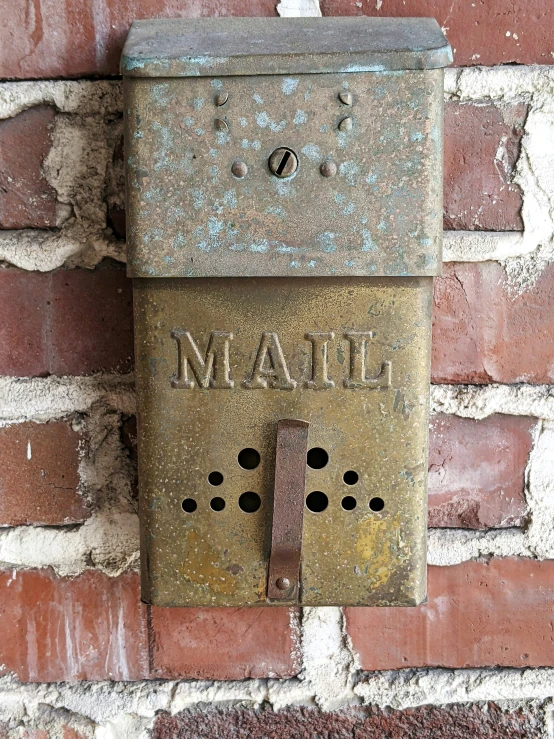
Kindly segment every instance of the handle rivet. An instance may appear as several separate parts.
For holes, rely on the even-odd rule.
[[[280,577],[276,580],[275,584],[278,589],[283,591],[289,589],[291,585],[290,581],[288,578],[284,577]]]

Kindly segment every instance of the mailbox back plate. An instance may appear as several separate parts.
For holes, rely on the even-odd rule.
[[[425,598],[426,478],[432,278],[351,278],[163,279],[134,280],[139,433],[142,581],[143,600],[161,606],[216,606],[267,605],[266,586],[272,520],[276,430],[279,419],[301,419],[309,423],[308,448],[324,448],[330,459],[322,469],[307,467],[305,495],[318,490],[328,497],[328,507],[320,512],[304,511],[299,603],[306,605],[416,605]],[[188,331],[204,359],[212,333],[228,335],[229,361],[220,353],[214,358],[219,387],[201,387],[188,364],[189,388],[184,387],[175,337]],[[284,379],[282,365],[276,381],[290,389],[252,387],[253,371],[264,333],[276,336],[290,382]],[[386,377],[382,367],[390,367],[390,379],[372,388],[354,386],[360,358],[347,334],[368,332],[365,376]],[[310,387],[315,362],[324,360],[321,345],[314,360],[312,343],[306,334],[333,332],[326,346],[329,386]],[[261,462],[255,469],[243,469],[237,461],[239,452],[247,447],[259,451]],[[247,491],[261,497],[260,509],[247,514],[239,506],[239,497]],[[272,361],[264,360],[265,371],[281,361],[274,343]],[[223,484],[212,486],[207,478],[214,471],[223,475]],[[356,499],[356,508],[346,511],[341,504],[346,495]],[[350,470],[358,475],[358,482],[348,486],[342,476]],[[196,510],[188,514],[181,506],[185,499],[195,500]],[[212,510],[210,503],[216,496],[224,500],[224,510]],[[381,512],[370,509],[376,497],[385,501]],[[227,376],[234,387],[222,387]]]

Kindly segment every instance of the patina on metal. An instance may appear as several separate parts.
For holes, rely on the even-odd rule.
[[[138,398],[142,600],[159,606],[330,605],[413,606],[425,600],[426,495],[432,279],[441,269],[443,67],[451,61],[451,52],[436,22],[428,19],[237,19],[145,21],[134,24],[123,55],[127,171],[128,272],[134,279],[136,371]]]

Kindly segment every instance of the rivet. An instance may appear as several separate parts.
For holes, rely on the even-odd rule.
[[[238,178],[242,178],[245,177],[248,171],[248,168],[245,162],[238,160],[233,162],[231,169],[233,175]]]
[[[288,578],[284,577],[280,577],[276,580],[275,584],[278,589],[284,591],[289,589],[291,585],[290,581]]]
[[[339,122],[338,127],[339,130],[344,132],[345,131],[349,131],[352,129],[353,125],[353,121],[351,117],[346,117]]]
[[[229,130],[229,127],[225,120],[224,120],[220,118],[216,118],[214,123],[216,131],[225,132]]]
[[[229,93],[227,92],[222,91],[217,94],[215,98],[215,103],[218,107],[222,106],[228,101],[229,97]]]
[[[337,167],[334,161],[326,161],[321,164],[320,168],[320,172],[322,176],[327,177],[331,177],[335,175],[337,171]]]
[[[284,147],[280,147],[273,152],[270,157],[268,163],[271,172],[278,177],[283,178],[288,177],[294,173],[298,166],[298,159],[295,153],[291,150]]]
[[[349,92],[340,92],[338,96],[340,101],[344,104],[349,106],[352,105],[353,101],[353,97],[351,93]]]

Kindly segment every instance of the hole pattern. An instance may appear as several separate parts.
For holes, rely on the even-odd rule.
[[[327,508],[328,504],[328,498],[326,494],[321,491],[313,491],[307,496],[306,501],[306,505],[309,510],[315,513],[319,513],[323,511]]]
[[[226,504],[225,500],[221,497],[214,497],[210,502],[210,506],[212,510],[217,512],[221,511],[225,508]]]
[[[349,470],[344,473],[343,477],[343,481],[348,485],[354,485],[358,482],[359,478],[358,473],[352,470]]]
[[[260,462],[260,455],[258,451],[252,448],[246,448],[242,449],[238,455],[238,462],[240,466],[244,469],[248,470],[252,470],[257,468]]]
[[[347,511],[350,511],[355,509],[357,505],[356,499],[352,496],[346,496],[342,499],[341,504],[342,508]]]
[[[307,456],[307,463],[310,468],[315,469],[320,469],[324,468],[327,464],[329,460],[329,456],[326,450],[318,447],[314,447],[308,451]]]
[[[261,502],[260,496],[254,492],[245,492],[240,496],[239,501],[239,506],[244,512],[249,513],[254,513],[260,508]]]
[[[197,501],[191,498],[186,498],[188,499],[183,500],[181,505],[184,512],[189,513],[193,513],[197,508]]]
[[[374,512],[379,512],[383,510],[385,506],[385,503],[383,499],[379,497],[375,497],[370,500],[369,505],[370,510]]]
[[[213,486],[218,486],[222,484],[224,480],[223,476],[220,472],[216,471],[212,471],[208,476],[208,482]]]

